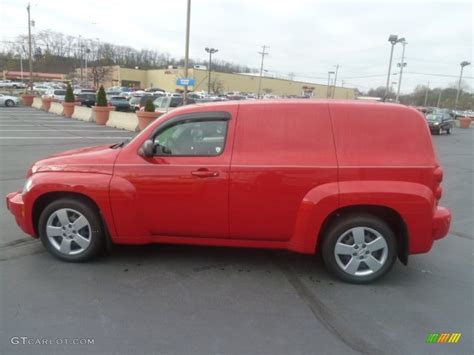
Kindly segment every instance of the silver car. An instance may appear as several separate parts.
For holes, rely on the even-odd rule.
[[[3,106],[10,107],[19,105],[20,101],[21,100],[17,97],[8,95],[0,94],[0,106]]]

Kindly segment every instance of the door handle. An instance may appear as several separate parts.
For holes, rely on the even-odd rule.
[[[202,178],[211,177],[215,177],[219,176],[219,172],[217,171],[211,171],[207,169],[199,169],[195,171],[192,171],[191,173],[192,175],[198,177]]]

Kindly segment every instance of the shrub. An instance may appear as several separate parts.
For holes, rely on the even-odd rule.
[[[67,85],[65,96],[65,100],[63,101],[70,103],[75,102],[75,98],[73,92],[73,90],[69,82]]]
[[[147,112],[153,112],[155,111],[155,107],[151,98],[150,98],[145,101],[144,111]]]
[[[96,106],[103,106],[103,107],[107,106],[107,100],[105,91],[103,86],[101,85],[97,94]]]

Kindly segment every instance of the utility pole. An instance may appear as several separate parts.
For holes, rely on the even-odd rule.
[[[327,91],[327,98],[331,97],[330,96],[331,89],[330,86],[331,86],[330,83],[330,78],[331,74],[335,74],[334,73],[333,71],[328,71],[328,76]]]
[[[440,108],[440,105],[442,93],[442,89],[440,89],[437,102],[437,107]]]
[[[428,96],[430,83],[429,84],[429,81],[426,89],[424,103],[424,107],[428,106],[427,105]]]
[[[218,51],[218,49],[205,47],[205,50],[208,54],[209,52],[209,59],[208,78],[208,96],[210,95],[211,85],[211,70],[212,58],[212,54],[217,53]]]
[[[264,56],[269,54],[269,53],[264,51],[269,48],[271,47],[264,45],[262,47],[262,52],[259,52],[257,53],[261,55],[261,59],[260,76],[258,86],[257,98],[260,98],[261,85],[263,73]]]
[[[23,63],[22,50],[20,50],[20,66],[21,78],[22,83],[24,78],[23,73]]]
[[[29,2],[27,7],[28,17],[28,36],[29,56],[29,80],[28,85],[30,89],[31,93],[33,90],[32,75],[33,71],[32,62],[32,46],[31,31],[31,27],[30,8],[30,4]]]
[[[80,58],[80,82],[81,88],[83,85],[83,50],[82,37],[83,36],[79,35],[79,44],[80,54],[79,52]]]
[[[402,42],[402,52],[401,63],[398,64],[400,68],[400,72],[399,75],[397,92],[396,97],[396,103],[399,103],[399,98],[401,86],[403,71],[403,69],[406,65],[405,61],[404,63],[405,47],[407,43],[404,39]]]
[[[344,87],[345,82],[346,81],[342,80],[341,87]]]
[[[337,80],[338,70],[340,66],[338,63],[335,67],[336,67],[334,82],[332,93],[332,97],[333,99],[335,98],[336,84]]]
[[[185,50],[184,75],[186,80],[188,77],[189,54],[189,48],[190,30],[190,26],[191,4],[191,0],[187,0],[187,8],[186,27],[186,31]],[[183,101],[183,105],[187,103],[188,86],[186,84],[184,87]]]

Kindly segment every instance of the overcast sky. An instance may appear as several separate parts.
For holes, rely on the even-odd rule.
[[[459,75],[461,60],[473,60],[473,10],[472,1],[379,0],[375,1],[359,0],[348,1],[326,0],[192,0],[190,57],[206,59],[204,47],[212,46],[219,49],[216,58],[256,68],[260,67],[260,57],[257,53],[264,44],[270,46],[264,67],[271,73],[285,75],[291,72],[295,73],[295,79],[304,79],[319,83],[327,83],[327,73],[339,63],[338,86],[343,79],[346,86],[357,87],[362,90],[385,85],[390,51],[388,35],[393,33],[406,38],[406,72],[403,77],[402,91],[410,91],[418,84],[430,83],[431,87],[443,87],[454,83]],[[32,18],[37,22],[33,32],[48,29],[70,35],[94,38],[117,44],[166,52],[178,58],[184,57],[186,0],[82,0],[78,1],[56,0],[32,0]],[[0,0],[0,41],[12,41],[18,34],[27,34],[26,0]],[[473,71],[471,65],[464,70],[467,83],[473,88]],[[402,47],[399,43],[395,48],[393,66],[397,72],[396,63],[400,61]],[[391,81],[397,81],[397,76],[393,76]]]

